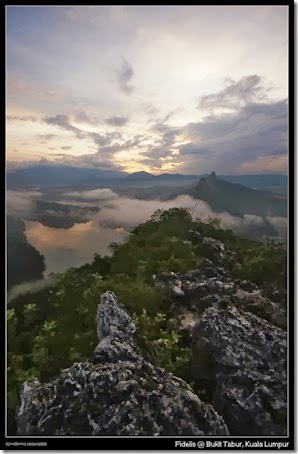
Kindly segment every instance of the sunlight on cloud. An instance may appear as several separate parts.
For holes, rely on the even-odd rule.
[[[287,172],[288,168],[288,155],[281,155],[279,156],[263,156],[257,157],[256,161],[246,162],[241,165],[241,170],[248,172],[259,173],[266,171],[281,172]]]

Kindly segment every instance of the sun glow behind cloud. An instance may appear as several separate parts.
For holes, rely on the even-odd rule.
[[[7,13],[7,160],[21,163],[41,160],[71,165],[100,167],[106,165],[127,171],[145,170],[150,172],[177,171],[184,173],[201,173],[215,168],[219,173],[228,171],[233,172],[286,171],[287,139],[287,6],[139,7],[8,7]],[[282,156],[278,160],[269,156]]]

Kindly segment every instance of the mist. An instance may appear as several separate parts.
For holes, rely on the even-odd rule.
[[[129,231],[141,223],[146,222],[157,209],[166,210],[175,207],[188,208],[193,218],[205,221],[210,217],[220,219],[222,228],[231,229],[238,233],[250,228],[265,227],[264,219],[260,216],[250,214],[246,214],[242,217],[234,216],[227,212],[215,213],[207,203],[188,195],[180,195],[174,199],[169,201],[153,200],[140,200],[122,196],[104,201],[100,201],[100,212],[93,218],[94,222],[98,218],[98,224],[106,228],[112,228],[121,227]],[[287,219],[282,217],[266,216],[265,219],[271,226],[277,230],[280,236],[284,237],[287,225]]]
[[[18,191],[6,190],[6,205],[7,215],[18,217],[24,217],[30,215],[34,212],[35,208],[35,204],[34,199],[42,196],[42,192],[32,191]]]
[[[8,292],[7,297],[7,303],[9,303],[18,297],[26,293],[35,293],[41,290],[51,287],[55,282],[56,278],[53,276],[54,277],[50,277],[38,280],[25,283],[22,283],[15,286]]]
[[[89,211],[86,222],[76,223],[70,228],[59,228],[46,226],[40,222],[33,220],[34,202],[35,198],[40,197],[41,193],[34,191],[29,192],[13,191],[7,191],[7,210],[8,214],[30,220],[25,221],[25,232],[28,242],[38,250],[45,257],[46,273],[62,273],[71,267],[79,267],[92,261],[95,253],[103,255],[111,255],[109,245],[113,242],[122,243],[129,237],[130,231],[138,225],[147,221],[157,209],[165,210],[175,207],[188,208],[194,219],[206,220],[210,217],[220,219],[222,227],[230,229],[239,235],[253,230],[265,228],[264,219],[259,216],[247,214],[241,218],[225,212],[215,213],[207,203],[187,195],[179,195],[175,199],[167,201],[159,200],[142,200],[120,195],[108,188],[87,191],[66,193],[62,194],[65,199],[72,198],[71,203],[80,203],[79,200],[91,200],[93,206],[98,206],[99,212]],[[37,291],[45,286],[51,285],[51,281],[46,279],[32,283],[21,284],[13,289],[9,295],[9,300],[28,291]],[[281,238],[286,239],[287,225],[287,218],[275,216],[266,216],[265,221],[275,228]],[[54,211],[50,213],[53,217],[63,216],[61,212]],[[76,215],[75,211],[68,214],[72,217]]]
[[[62,196],[73,198],[76,198],[84,200],[109,200],[113,198],[117,198],[118,194],[108,188],[104,188],[102,189],[96,189],[87,191],[83,191],[79,192],[78,191],[70,192],[62,194]]]

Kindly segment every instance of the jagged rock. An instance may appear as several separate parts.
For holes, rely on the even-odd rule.
[[[211,397],[214,408],[222,415],[232,435],[286,435],[287,407],[287,336],[285,331],[250,313],[238,310],[234,305],[228,305],[226,309],[218,309],[211,307],[206,310],[200,320],[193,329],[193,378],[199,388],[204,381],[210,384]]]
[[[154,277],[154,285],[167,288],[169,294],[174,300],[179,302],[188,309],[197,313],[201,313],[207,308],[211,306],[218,307],[222,300],[232,302],[238,308],[245,311],[254,313],[256,315],[283,329],[286,329],[287,323],[287,315],[286,311],[281,304],[276,303],[264,296],[264,291],[251,281],[238,279],[233,280],[228,273],[223,267],[217,265],[208,259],[204,259],[200,264],[198,269],[190,271],[186,274],[172,273],[162,273]]]
[[[233,296],[233,301],[236,306],[240,309],[246,311],[251,312],[258,316],[283,329],[287,329],[287,315],[286,310],[282,308],[279,304],[273,302],[268,298],[262,296],[262,289],[254,290],[251,292],[247,292],[242,289],[237,289],[236,293]]]
[[[215,412],[212,406],[202,402],[189,385],[182,380],[146,361],[139,353],[134,342],[135,325],[123,306],[118,303],[114,294],[107,291],[102,297],[97,313],[97,330],[99,342],[90,361],[73,364],[69,369],[63,370],[58,378],[50,383],[43,385],[36,379],[25,382],[21,392],[21,403],[17,411],[18,435],[174,435],[227,435],[228,431],[222,417]]]
[[[206,259],[201,262],[199,269],[190,271],[185,274],[173,273],[162,273],[155,277],[154,281],[154,285],[163,287],[168,289],[168,293],[172,298],[177,300],[194,310],[202,312],[208,306],[219,301],[223,295],[233,295],[235,284],[231,278],[227,276],[227,272],[223,267],[215,265],[211,260]]]

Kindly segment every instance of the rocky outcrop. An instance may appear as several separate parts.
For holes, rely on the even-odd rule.
[[[281,305],[276,303],[272,301],[268,298],[263,296],[261,289],[255,289],[250,292],[243,290],[243,288],[237,288],[236,292],[233,295],[233,303],[240,309],[254,314],[285,330],[287,329],[287,315],[286,311]]]
[[[232,278],[224,267],[217,265],[209,259],[204,259],[199,265],[198,269],[189,272],[185,274],[173,273],[162,273],[155,277],[154,281],[154,285],[167,289],[170,296],[176,303],[176,307],[185,307],[187,311],[191,311],[197,315],[203,313],[205,309],[211,306],[218,308],[222,305],[232,303],[238,308],[256,315],[283,329],[287,328],[287,314],[285,309],[279,304],[272,301],[263,295],[263,290],[250,281]]]
[[[118,303],[114,294],[107,291],[102,297],[97,312],[97,333],[99,342],[90,361],[73,364],[69,369],[63,370],[57,379],[47,384],[42,384],[36,379],[25,382],[21,392],[21,403],[17,410],[18,435],[174,435],[228,435],[228,430],[223,418],[216,413],[211,405],[202,402],[189,385],[182,380],[146,361],[138,351],[134,341],[136,327],[123,306]]]
[[[287,409],[287,343],[286,332],[251,313],[239,310],[233,305],[228,304],[226,308],[219,308],[211,307],[206,310],[193,329],[192,363],[193,367],[192,375],[199,389],[204,382],[209,385],[209,396],[215,409],[226,421],[231,435],[286,435]]]

